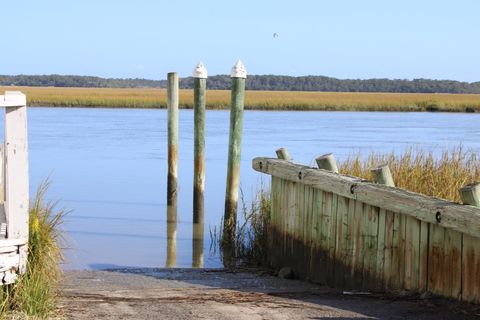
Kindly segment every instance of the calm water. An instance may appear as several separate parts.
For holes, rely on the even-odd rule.
[[[70,249],[66,251],[67,262],[66,268],[99,268],[113,266],[164,267],[166,262],[166,213],[167,123],[165,110],[29,108],[30,168],[32,193],[41,180],[50,175],[52,182],[49,197],[60,201],[60,206],[72,210],[65,223]],[[242,187],[248,199],[262,181],[260,175],[251,169],[251,159],[257,156],[274,156],[277,147],[287,147],[295,161],[310,164],[317,155],[333,151],[339,159],[355,153],[402,151],[409,146],[417,146],[437,150],[462,144],[476,152],[480,152],[480,115],[427,113],[361,113],[339,112],[271,112],[245,111],[241,180]],[[229,113],[224,111],[208,111],[207,115],[204,266],[209,267],[221,266],[217,255],[209,253],[210,243],[209,229],[219,225],[223,211],[229,119]],[[193,111],[180,111],[179,158],[179,205],[177,233],[177,267],[190,267],[192,263],[192,235]]]

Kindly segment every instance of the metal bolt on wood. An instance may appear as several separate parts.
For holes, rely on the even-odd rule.
[[[378,167],[371,170],[374,182],[380,184],[392,187],[396,187],[390,170],[388,165],[384,164],[385,165],[378,166]]]
[[[278,159],[280,159],[290,161],[291,159],[291,158],[287,149],[285,148],[280,148],[276,150],[276,152]]]
[[[242,137],[243,117],[244,102],[245,88],[246,70],[240,60],[233,66],[231,74],[232,82],[231,101],[230,122],[229,145],[227,169],[226,194],[225,199],[224,226],[224,239],[232,245],[234,242],[238,199],[240,167]]]
[[[316,162],[319,169],[322,169],[336,173],[339,173],[335,158],[333,154],[334,153],[329,153],[316,158]]]
[[[480,207],[480,183],[477,183],[473,184],[467,185],[459,189],[459,192],[463,203],[467,205],[470,205]]]

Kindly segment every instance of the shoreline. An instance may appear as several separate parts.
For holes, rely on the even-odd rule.
[[[452,109],[426,110],[419,108],[418,109],[405,107],[407,108],[378,109],[374,108],[324,108],[320,105],[318,108],[312,107],[303,109],[301,108],[261,108],[253,106],[249,106],[245,105],[244,110],[248,111],[271,112],[351,112],[366,113],[370,112],[381,113],[423,113],[470,114],[480,114],[480,109],[471,111]],[[27,106],[31,108],[61,108],[68,109],[72,108],[87,109],[114,109],[147,110],[165,110],[168,108],[162,105],[160,106],[122,106],[100,105],[82,105],[60,104],[53,104],[49,103],[41,104],[27,104]],[[206,105],[206,110],[211,111],[230,111],[229,105],[221,108]],[[179,105],[179,110],[193,110],[193,107],[188,105]]]
[[[480,94],[448,94],[406,93],[332,92],[290,91],[255,91],[247,90],[245,100],[245,110],[274,111],[329,111],[352,112],[437,112],[460,113],[480,113]],[[82,88],[35,87],[8,87],[2,86],[0,91],[15,90],[24,92],[27,96],[28,105],[42,107],[58,107],[105,108],[160,109],[166,108],[166,89]],[[208,110],[229,110],[230,98],[230,90],[207,90],[206,105]],[[187,89],[180,89],[180,109],[193,109],[193,90]]]

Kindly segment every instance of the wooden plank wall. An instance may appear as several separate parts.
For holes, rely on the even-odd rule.
[[[406,290],[420,293],[428,291],[442,296],[480,303],[480,239],[439,225],[419,220],[412,216],[390,211],[297,182],[272,176],[272,203],[270,231],[270,263],[275,267],[292,267],[297,275],[301,278],[341,288],[366,291],[401,291]]]

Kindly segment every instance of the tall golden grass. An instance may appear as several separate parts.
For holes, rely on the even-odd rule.
[[[245,108],[259,110],[327,110],[350,111],[433,111],[456,112],[480,112],[480,95],[470,94],[418,94],[396,93],[355,93],[321,92],[262,91],[246,91]],[[94,107],[166,108],[166,89],[84,88],[30,87],[0,87],[0,92],[7,90],[20,90],[27,94],[27,98],[30,105],[47,106],[71,106]],[[207,90],[207,107],[211,109],[226,109],[230,104],[230,92],[226,90]],[[180,105],[184,108],[193,108],[193,90],[180,90]]]
[[[62,234],[59,229],[66,211],[55,209],[55,203],[44,201],[49,184],[48,181],[41,184],[37,190],[36,196],[30,207],[29,226],[29,248],[26,273],[20,277],[15,284],[1,288],[0,293],[0,318],[20,318],[46,319],[56,314],[59,295],[59,286],[63,275],[59,264],[63,259],[61,246]]]
[[[365,158],[360,155],[354,156],[340,163],[339,167],[340,173],[367,179],[372,180],[370,169],[382,164],[388,164],[392,173],[396,186],[408,190],[426,195],[457,202],[461,202],[458,189],[467,184],[480,181],[480,160],[475,152],[465,151],[463,147],[458,147],[450,150],[443,151],[440,157],[436,157],[433,151],[427,152],[420,149],[416,150],[412,148],[402,154],[382,154],[372,153]]]

